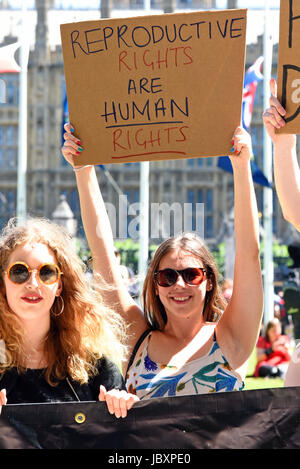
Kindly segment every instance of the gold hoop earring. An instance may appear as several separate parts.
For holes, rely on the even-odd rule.
[[[56,297],[61,299],[61,309],[59,313],[55,313],[52,311],[51,311],[53,316],[56,317],[60,316],[63,313],[64,309],[64,301],[62,296],[60,296]]]

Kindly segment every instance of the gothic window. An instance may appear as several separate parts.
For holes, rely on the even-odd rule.
[[[1,74],[1,90],[0,103],[0,107],[5,106],[17,106],[19,101],[19,73],[10,73],[8,74]]]
[[[17,159],[18,137],[18,130],[17,126],[9,125],[0,126],[0,143],[1,147],[0,160],[0,167],[4,169],[13,169],[17,167]]]

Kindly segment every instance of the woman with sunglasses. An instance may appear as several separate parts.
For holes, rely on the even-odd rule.
[[[126,416],[127,411],[137,399],[126,392],[122,376],[115,362],[122,362],[125,350],[124,325],[118,315],[105,305],[100,289],[88,283],[83,263],[76,254],[72,240],[62,229],[48,220],[31,218],[22,225],[16,225],[16,220],[11,220],[1,233],[0,240],[0,263],[1,267],[0,290],[0,405],[8,404],[98,400],[106,401],[110,413],[114,413],[117,417]]]
[[[222,298],[218,283],[218,273],[214,260],[202,241],[195,234],[186,234],[165,241],[158,247],[148,271],[143,288],[144,314],[131,298],[122,282],[114,257],[113,236],[94,168],[90,166],[76,166],[76,156],[83,148],[79,139],[74,136],[70,124],[66,124],[65,143],[62,149],[64,157],[74,168],[79,192],[83,222],[93,258],[94,271],[115,287],[107,300],[119,305],[119,310],[129,326],[129,348],[132,352],[130,362],[124,367],[127,389],[143,399],[167,396],[238,390],[242,389],[247,363],[257,340],[262,317],[263,297],[259,253],[259,233],[258,216],[250,166],[251,150],[251,138],[240,126],[233,135],[231,160],[234,174],[236,255],[233,293],[229,304]]]

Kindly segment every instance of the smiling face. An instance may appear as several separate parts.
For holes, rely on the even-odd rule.
[[[184,317],[188,318],[195,317],[195,320],[203,320],[202,314],[207,290],[210,289],[210,283],[205,277],[203,281],[200,285],[190,285],[186,284],[181,276],[178,276],[176,283],[169,287],[162,287],[156,284],[156,292],[159,296],[160,300],[164,307],[168,317],[168,322],[173,317],[183,318]],[[191,267],[204,267],[204,263],[190,253],[179,249],[173,249],[163,256],[159,264],[158,270],[169,268],[177,270],[182,270]]]
[[[21,284],[16,284],[11,281],[5,273],[4,276],[4,283],[7,302],[11,310],[23,321],[35,319],[39,321],[43,319],[50,320],[50,310],[57,296],[60,295],[62,287],[61,280],[51,285],[45,285],[39,279],[36,272],[32,272],[28,280]],[[30,269],[38,269],[39,266],[45,263],[57,263],[54,253],[44,243],[26,243],[16,248],[9,257],[7,267],[16,262],[23,262],[27,264]]]

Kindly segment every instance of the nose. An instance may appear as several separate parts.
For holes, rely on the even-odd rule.
[[[179,273],[175,284],[177,286],[183,287],[181,286],[185,287],[186,285],[186,284],[183,279],[183,278]]]
[[[32,270],[30,273],[30,276],[26,283],[26,286],[29,287],[34,287],[39,286],[38,279],[37,271],[36,270]]]

